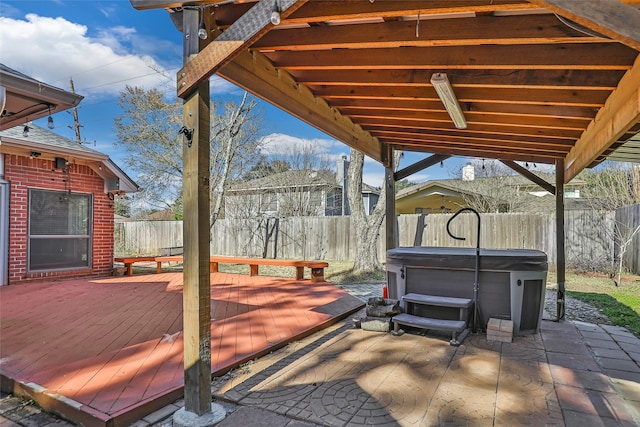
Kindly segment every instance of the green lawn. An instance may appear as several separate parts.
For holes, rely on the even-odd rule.
[[[606,275],[594,273],[582,273],[578,274],[566,273],[566,292],[572,297],[588,303],[598,308],[616,325],[625,327],[640,338],[640,275],[623,275],[622,285],[616,287],[613,280]],[[548,279],[548,288],[557,289],[557,277],[555,272],[549,272]]]
[[[329,267],[325,269],[325,279],[333,283],[342,285],[370,283],[381,283],[385,281],[385,273],[383,270],[362,274],[354,275],[350,273],[353,266],[353,261],[346,261],[328,260]],[[295,277],[294,267],[260,266],[259,269],[261,275],[276,277]],[[220,264],[219,269],[222,272],[248,274],[248,266],[244,265]],[[310,272],[305,268],[305,278],[310,278]]]

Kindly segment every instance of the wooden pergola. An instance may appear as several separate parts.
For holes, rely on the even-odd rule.
[[[563,185],[585,168],[592,167],[608,157],[624,161],[640,161],[640,0],[204,0],[200,1],[130,0],[136,9],[166,8],[184,38],[184,66],[177,74],[177,95],[184,99],[184,133],[185,287],[184,292],[185,358],[185,400],[187,410],[201,415],[210,405],[209,335],[208,206],[209,78],[215,73],[385,165],[385,186],[392,191],[394,182],[451,156],[468,156],[499,160],[556,195],[558,241],[558,319],[562,318],[564,293],[564,258]],[[450,89],[467,123],[456,127],[432,83],[433,76],[446,74]],[[394,150],[425,152],[431,156],[398,172],[390,169]],[[516,162],[556,165],[556,183],[547,183]],[[395,246],[395,221],[387,221],[387,247]],[[394,199],[388,196],[387,218],[395,216]],[[203,28],[207,38],[198,38],[198,30]]]

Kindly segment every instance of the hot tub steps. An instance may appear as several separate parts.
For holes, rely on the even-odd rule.
[[[452,333],[451,345],[455,346],[460,345],[469,333],[468,322],[469,308],[473,306],[473,300],[465,298],[447,297],[410,293],[401,297],[406,304],[406,309],[407,313],[398,314],[392,318],[394,325],[394,333],[399,334],[399,324],[424,329],[428,329],[444,331]],[[440,307],[459,308],[459,320],[442,319],[420,316],[413,314],[414,305],[420,305]]]

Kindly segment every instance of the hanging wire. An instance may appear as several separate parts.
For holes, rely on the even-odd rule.
[[[611,39],[606,36],[596,32],[592,31],[587,28],[581,26],[555,13],[554,12],[555,17],[561,22],[565,25],[577,31],[589,36],[607,39]]]

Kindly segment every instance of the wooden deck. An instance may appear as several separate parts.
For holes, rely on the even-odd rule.
[[[44,408],[86,425],[111,426],[126,425],[180,397],[183,389],[182,296],[182,273],[158,274],[29,284],[0,287],[0,373],[3,391],[32,395]],[[269,277],[215,273],[211,275],[212,321],[212,372],[218,374],[332,323],[362,307],[362,302],[330,284]]]

